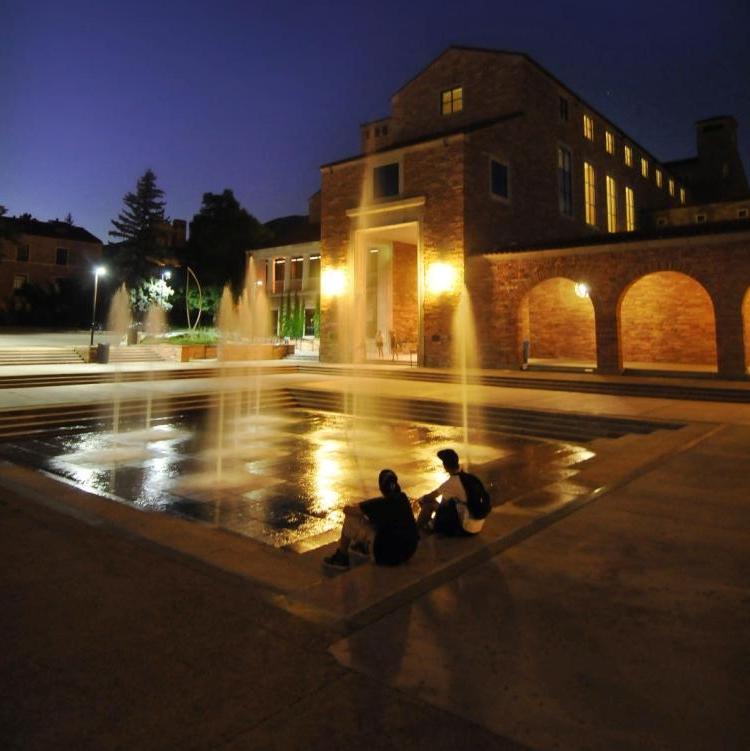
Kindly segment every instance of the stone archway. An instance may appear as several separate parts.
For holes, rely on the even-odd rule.
[[[633,369],[717,372],[716,328],[714,306],[706,289],[695,279],[681,272],[659,271],[641,277],[627,287],[621,296],[618,311],[619,334],[623,367]]]
[[[593,305],[587,294],[570,279],[562,277],[553,277],[538,283],[522,299],[519,309],[519,347],[523,350],[523,342],[528,341],[529,366],[574,366],[588,368],[596,368],[595,314]]]

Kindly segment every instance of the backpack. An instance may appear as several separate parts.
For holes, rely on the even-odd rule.
[[[491,498],[480,479],[472,474],[461,471],[458,474],[467,497],[467,507],[472,518],[477,519],[483,519],[487,517],[492,507]]]

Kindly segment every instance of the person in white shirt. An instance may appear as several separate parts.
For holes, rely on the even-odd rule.
[[[448,479],[437,488],[419,499],[420,512],[416,521],[420,530],[437,532],[449,536],[463,536],[477,534],[482,528],[485,519],[474,519],[468,511],[466,491],[460,477],[461,469],[458,454],[452,449],[442,449],[436,453],[449,475]]]

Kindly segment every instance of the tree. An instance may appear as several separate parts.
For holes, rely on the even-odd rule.
[[[156,176],[151,169],[147,169],[143,176],[138,180],[135,193],[129,192],[123,197],[124,208],[112,223],[115,229],[109,231],[109,235],[120,240],[116,251],[112,258],[113,264],[119,267],[121,278],[130,286],[136,286],[149,276],[149,267],[160,260],[163,251],[158,239],[158,225],[165,220],[164,211],[165,204],[163,200],[164,192],[156,185]]]
[[[240,206],[231,189],[225,189],[222,194],[204,193],[200,212],[194,216],[190,224],[189,256],[191,266],[197,269],[201,279],[220,287],[229,282],[235,295],[240,293],[244,280],[247,249],[255,247],[266,238],[266,231],[257,219]]]
[[[63,221],[67,224],[73,226],[74,224],[74,219],[71,213],[69,211]]]
[[[139,285],[130,289],[129,294],[131,303],[134,309],[140,312],[146,312],[151,306],[157,306],[166,312],[172,309],[173,305],[169,298],[174,295],[174,291],[163,278],[152,278],[146,280]]]

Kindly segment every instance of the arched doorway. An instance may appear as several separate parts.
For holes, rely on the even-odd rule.
[[[623,364],[625,369],[697,372],[717,372],[715,313],[711,299],[704,287],[693,278],[680,272],[663,271],[645,275],[630,285],[624,292],[619,304],[619,333]]]
[[[596,367],[595,316],[593,305],[584,286],[564,277],[554,277],[541,282],[531,289],[522,300],[519,312],[519,342],[523,352],[523,342],[528,342],[528,366],[533,367],[571,367],[591,369]]]

